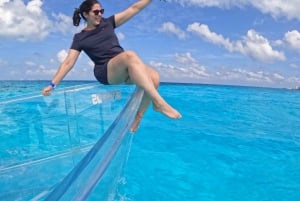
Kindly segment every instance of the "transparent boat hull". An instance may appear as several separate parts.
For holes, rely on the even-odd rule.
[[[143,93],[142,90],[126,86],[105,86],[97,84],[89,84],[64,89],[56,91],[52,96],[46,97],[38,95],[34,96],[25,96],[7,100],[0,102],[0,140],[0,200],[84,200],[102,197],[101,200],[107,200],[111,198],[121,171],[125,156],[128,151],[128,146],[131,137],[128,133],[129,126],[132,122]],[[95,193],[94,189],[100,189],[101,193]]]

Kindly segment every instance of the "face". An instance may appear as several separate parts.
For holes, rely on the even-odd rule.
[[[85,13],[85,16],[87,20],[88,25],[92,26],[96,26],[99,25],[102,17],[102,15],[104,11],[99,4],[94,4],[91,9],[88,13]]]

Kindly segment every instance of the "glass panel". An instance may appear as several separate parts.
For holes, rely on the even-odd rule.
[[[130,100],[115,120],[102,137],[68,175],[49,195],[46,200],[87,200],[93,192],[92,196],[100,200],[106,200],[110,197],[114,196],[114,192],[117,182],[118,177],[121,172],[124,161],[127,157],[119,157],[126,155],[128,148],[128,143],[130,136],[126,135],[129,129],[129,127],[132,123],[140,102],[142,98],[143,92],[141,89],[136,89]],[[93,191],[96,187],[97,191]]]
[[[24,96],[6,100],[0,102],[0,200],[28,200],[33,197],[44,196],[42,192],[48,192],[49,189],[63,179],[91,148],[97,140],[101,138],[104,133],[121,111],[126,103],[129,96],[135,87],[111,86],[105,86],[97,84],[88,84],[54,91],[53,96],[45,97],[40,95],[28,96]]]
[[[68,125],[64,99],[64,94],[61,93],[51,97],[35,96],[24,97],[0,102],[0,117],[1,121],[0,126],[0,166],[2,169],[32,161],[43,157],[52,155],[70,147],[67,125]]]

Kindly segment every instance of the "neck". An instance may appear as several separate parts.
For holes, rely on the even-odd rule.
[[[92,30],[96,28],[96,26],[92,25],[88,25],[83,29],[87,31],[88,31]]]

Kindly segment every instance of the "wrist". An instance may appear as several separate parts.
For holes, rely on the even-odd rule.
[[[52,82],[50,82],[49,85],[50,86],[54,89],[56,86],[56,84]]]

